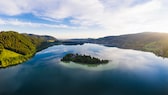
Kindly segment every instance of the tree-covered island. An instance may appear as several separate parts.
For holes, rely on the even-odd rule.
[[[70,54],[66,54],[61,60],[61,61],[66,62],[70,62],[70,61],[82,64],[105,64],[109,62],[108,60],[103,60],[93,57],[92,57],[88,55],[84,55],[76,54],[68,53]]]

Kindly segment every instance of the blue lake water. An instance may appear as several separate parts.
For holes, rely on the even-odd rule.
[[[156,56],[152,53],[133,50],[127,49],[121,49],[113,47],[107,47],[99,45],[93,44],[86,44],[82,45],[58,45],[50,47],[49,48],[37,53],[33,58],[26,62],[22,64],[3,69],[0,69],[0,95],[168,95],[168,59]],[[72,62],[68,63],[61,62],[60,59],[68,53],[76,53],[90,55],[102,59],[106,59],[110,60],[108,64],[100,65],[96,66],[92,66],[77,64]]]

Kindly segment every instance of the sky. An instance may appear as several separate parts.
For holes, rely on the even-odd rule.
[[[68,38],[96,38],[106,36],[127,34],[143,32],[168,32],[168,0],[1,0],[0,5],[0,31],[4,31],[13,30],[22,33],[30,33],[42,35],[51,35],[57,38],[63,39]]]

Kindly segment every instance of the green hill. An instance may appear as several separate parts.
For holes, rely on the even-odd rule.
[[[32,43],[36,46],[37,50],[38,51],[42,50],[50,46],[54,45],[58,43],[58,40],[55,38],[51,36],[43,35],[27,34],[22,34],[30,38]]]
[[[0,67],[6,67],[11,65],[15,65],[23,62],[29,59],[38,51],[48,47],[49,46],[54,45],[56,41],[53,37],[47,36],[46,40],[45,38],[44,40],[45,36],[41,36],[35,35],[37,36],[32,36],[28,34],[20,34],[16,32],[12,31],[4,31],[0,32]],[[51,40],[48,38],[53,38],[52,41],[53,42],[51,42],[47,40]]]
[[[0,32],[0,42],[1,46],[2,46],[6,49],[19,53],[24,55],[31,54],[36,51],[35,45],[31,42],[30,38],[27,38],[29,37],[23,35],[16,32],[10,31],[6,32]]]

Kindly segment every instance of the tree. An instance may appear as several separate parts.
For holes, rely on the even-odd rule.
[[[2,44],[0,42],[0,54],[1,54],[4,48]]]

